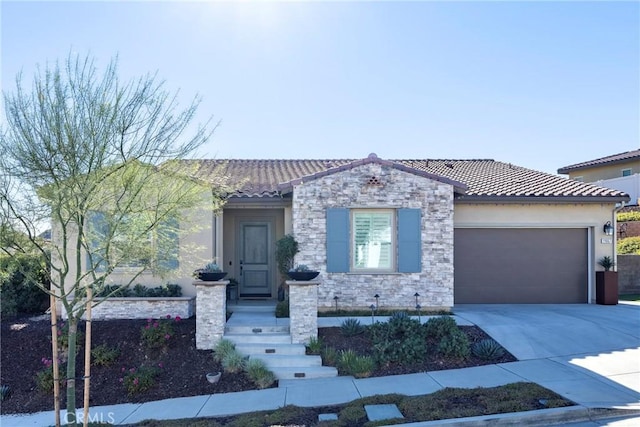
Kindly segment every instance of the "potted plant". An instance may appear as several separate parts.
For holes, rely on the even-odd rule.
[[[308,281],[313,279],[318,276],[319,272],[310,270],[309,267],[303,264],[299,264],[294,268],[290,269],[287,273],[289,277],[293,280],[302,281]]]
[[[204,281],[217,281],[223,279],[228,273],[222,271],[219,266],[215,263],[208,263],[202,268],[195,270],[193,274],[197,279]]]
[[[285,277],[290,269],[292,269],[294,265],[294,257],[299,252],[298,243],[291,234],[288,234],[276,241],[276,251],[275,253],[278,269],[282,276]],[[278,289],[278,301],[285,301],[286,285],[283,280]]]
[[[610,256],[606,256],[597,261],[599,265],[604,268],[604,271],[596,271],[596,303],[606,305],[616,305],[618,302],[618,281],[617,272],[610,270],[616,265]]]

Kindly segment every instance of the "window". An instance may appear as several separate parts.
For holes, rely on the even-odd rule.
[[[631,176],[632,174],[632,169],[630,168],[626,168],[628,169],[622,169],[622,177]]]
[[[394,257],[395,251],[395,216],[393,210],[365,210],[351,210],[351,252],[352,270],[376,270],[393,271],[395,267]]]
[[[88,217],[88,238],[87,269],[93,268],[97,271],[105,271],[109,265],[115,268],[126,267],[140,267],[149,268],[155,271],[176,269],[178,265],[179,225],[175,218],[168,219],[152,226],[152,219],[146,215],[141,214],[127,215],[119,219],[116,226],[115,220],[104,212],[91,212]]]
[[[421,241],[421,209],[363,209],[329,208],[326,213],[326,229],[327,273],[344,272],[400,272],[404,273],[421,271],[422,246]]]

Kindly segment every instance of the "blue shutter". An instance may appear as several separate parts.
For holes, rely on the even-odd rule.
[[[326,227],[327,239],[326,243],[327,261],[327,272],[349,272],[349,242],[350,238],[349,227],[349,210],[345,208],[329,208],[326,212]]]
[[[422,254],[421,239],[421,209],[400,209],[397,211],[398,227],[398,271],[404,273],[421,272],[421,258]]]
[[[160,224],[158,228],[158,248],[157,261],[160,268],[164,270],[174,270],[178,268],[179,264],[179,222],[175,217],[171,217]]]
[[[88,226],[87,230],[88,234],[87,239],[88,251],[86,259],[87,263],[86,271],[93,270],[98,272],[102,272],[106,270],[107,262],[105,259],[105,244],[106,238],[109,232],[109,226],[106,214],[102,212],[91,211],[87,213],[87,220],[86,222]]]

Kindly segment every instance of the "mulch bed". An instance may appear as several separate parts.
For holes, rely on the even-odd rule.
[[[195,345],[195,318],[181,320],[174,324],[176,333],[169,341],[169,345],[161,350],[148,350],[140,343],[140,330],[148,323],[144,320],[124,320],[94,321],[92,331],[92,347],[102,344],[119,347],[120,354],[116,362],[108,367],[92,367],[90,405],[95,406],[111,404],[144,402],[169,398],[253,390],[256,386],[243,374],[223,375],[219,383],[211,384],[206,381],[204,374],[221,370],[221,366],[213,360],[211,350],[196,350]],[[44,368],[41,358],[51,358],[50,321],[46,319],[37,320],[26,318],[4,319],[1,324],[0,384],[11,387],[11,396],[1,404],[1,413],[31,413],[53,409],[53,393],[40,391],[37,387],[36,373]],[[380,367],[371,375],[376,376],[391,375],[475,366],[517,360],[507,353],[501,360],[489,362],[471,357],[465,360],[452,360],[431,356],[423,364]],[[144,393],[129,395],[120,380],[123,370],[144,365],[163,366],[154,388]],[[361,354],[369,354],[371,344],[365,334],[347,338],[342,335],[339,328],[320,328],[319,335],[323,341],[338,350],[351,348]],[[482,330],[476,327],[461,327],[472,343],[488,337]],[[84,371],[84,354],[82,348],[77,358],[78,376],[81,377]],[[77,382],[77,406],[82,407],[82,381]],[[65,408],[65,392],[63,388],[61,407]],[[79,328],[84,331],[84,324]]]

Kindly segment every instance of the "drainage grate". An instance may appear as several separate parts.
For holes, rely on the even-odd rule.
[[[251,330],[253,331],[251,332],[256,333],[262,333],[262,329],[260,328],[255,328]]]
[[[297,378],[302,378],[306,377],[306,374],[304,372],[300,372],[298,373],[294,373],[294,377]]]
[[[265,349],[265,353],[269,354],[276,353],[276,350],[274,349]]]

